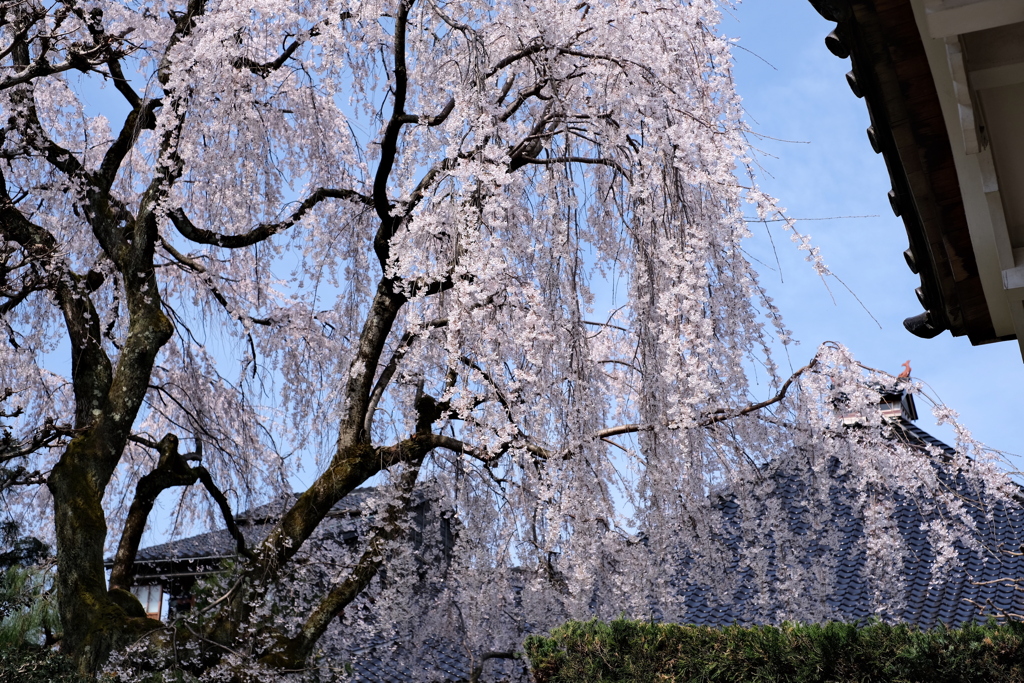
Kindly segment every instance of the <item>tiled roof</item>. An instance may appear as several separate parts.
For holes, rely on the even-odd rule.
[[[234,539],[225,528],[141,549],[137,552],[136,563],[143,563],[184,559],[221,558],[233,557],[236,553],[236,544]],[[248,546],[256,543],[265,538],[270,529],[270,524],[239,526]]]
[[[236,553],[235,540],[225,528],[178,540],[143,548],[138,551],[136,561],[141,563],[188,559],[233,557]],[[236,516],[236,521],[248,545],[257,543],[269,533],[272,523],[282,515],[297,498],[297,494],[286,494],[270,502],[244,511]],[[342,517],[358,514],[372,488],[358,488],[335,504],[327,517]]]
[[[807,557],[800,562],[803,570],[825,563],[834,565],[834,580],[825,600],[832,619],[860,623],[874,616],[927,628],[942,624],[954,626],[970,621],[984,621],[989,615],[1024,614],[1024,594],[1000,579],[1024,576],[1024,557],[1019,556],[1024,538],[1024,509],[1018,506],[993,505],[986,510],[971,508],[977,529],[973,537],[988,551],[982,554],[971,552],[958,543],[960,567],[933,578],[935,554],[927,532],[920,529],[925,520],[916,504],[897,496],[893,521],[907,548],[901,577],[903,604],[895,613],[874,610],[874,588],[866,575],[867,558],[863,548],[864,528],[862,520],[851,512],[842,476],[833,479],[830,500],[832,511],[831,531],[837,535],[834,549],[810,543]],[[739,577],[731,592],[723,597],[712,587],[696,581],[684,581],[680,590],[685,599],[683,621],[712,626],[773,623],[795,616],[786,612],[784,598],[769,587],[767,596],[757,592],[751,571],[740,564],[739,508],[734,496],[722,496],[718,506],[733,533],[726,541],[734,553],[729,572]],[[772,475],[771,497],[782,503],[789,521],[789,533],[804,539],[810,531],[806,503],[807,495],[799,477],[782,467]],[[917,447],[936,446],[952,456],[953,449],[905,420],[898,422],[898,435]],[[966,500],[978,498],[962,476],[942,472],[945,484],[955,489]],[[775,562],[773,540],[769,539],[764,548],[771,558],[767,575],[772,586],[782,568]],[[692,558],[681,561],[684,569],[692,566]]]

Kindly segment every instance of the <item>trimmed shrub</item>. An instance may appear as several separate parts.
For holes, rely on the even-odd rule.
[[[839,623],[718,628],[621,620],[610,622],[570,622],[554,630],[549,637],[531,636],[524,643],[536,683],[697,683],[712,682],[807,683],[844,682],[871,683],[1024,683],[1024,624],[1018,622],[920,630],[912,626],[875,623],[864,626]]]

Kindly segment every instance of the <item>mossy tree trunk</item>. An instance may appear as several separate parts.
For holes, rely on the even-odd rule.
[[[147,618],[138,601],[122,588],[107,589],[102,559],[108,528],[102,501],[123,454],[147,392],[158,353],[174,332],[165,313],[153,262],[158,238],[158,212],[182,170],[173,150],[185,117],[176,115],[158,139],[157,154],[165,159],[130,204],[113,191],[124,163],[146,130],[155,130],[157,112],[175,97],[170,91],[160,100],[137,94],[122,72],[122,62],[131,50],[120,37],[107,34],[100,8],[84,12],[75,3],[57,2],[54,8],[17,3],[5,19],[14,29],[7,56],[10,72],[19,76],[0,83],[10,97],[11,115],[2,136],[12,136],[25,159],[38,159],[45,171],[67,186],[68,204],[61,209],[73,213],[79,222],[69,222],[89,232],[99,249],[94,266],[76,267],[62,245],[70,237],[49,226],[45,210],[37,220],[34,206],[27,209],[18,177],[9,183],[0,168],[0,238],[17,245],[33,276],[21,278],[22,290],[12,301],[16,305],[37,292],[46,292],[60,311],[70,348],[74,414],[70,425],[48,423],[39,431],[70,439],[55,466],[45,479],[53,499],[57,558],[57,598],[63,630],[62,649],[76,660],[83,673],[97,670],[114,646],[160,624]],[[99,163],[86,163],[48,127],[50,112],[37,113],[36,84],[69,68],[87,72],[101,68],[109,74],[131,108],[120,129],[102,152]],[[111,277],[127,309],[127,330],[117,338],[102,326],[92,297]],[[203,0],[189,0],[175,17],[175,27],[165,48],[169,51],[193,30],[196,18],[206,9]],[[71,15],[83,24],[84,42],[52,31]]]

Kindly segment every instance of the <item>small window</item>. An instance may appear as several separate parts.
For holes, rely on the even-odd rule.
[[[162,606],[162,587],[159,585],[145,585],[132,587],[132,592],[140,601],[146,612],[148,617],[159,620]]]

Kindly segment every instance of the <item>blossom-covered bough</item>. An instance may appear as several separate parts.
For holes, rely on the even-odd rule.
[[[766,218],[777,209],[753,184],[740,109],[731,81],[730,43],[716,29],[720,4],[712,0],[471,0],[281,0],[156,2],[2,0],[0,173],[0,395],[4,434],[0,453],[6,506],[56,541],[64,649],[93,671],[116,649],[164,626],[143,616],[130,593],[135,553],[158,496],[173,497],[177,521],[208,514],[235,534],[241,560],[234,579],[196,622],[149,641],[150,648],[200,642],[202,653],[186,665],[196,672],[255,665],[300,670],[326,639],[343,643],[415,619],[458,625],[475,657],[515,649],[522,632],[572,616],[672,613],[673,589],[663,565],[682,543],[714,569],[716,515],[707,493],[756,476],[766,464],[796,452],[807,458],[808,491],[833,457],[870,489],[914,491],[933,506],[944,494],[925,458],[890,437],[873,404],[894,379],[863,370],[840,345],[826,345],[797,373],[779,372],[770,349],[789,335],[743,254],[744,205]],[[371,479],[381,484],[382,505],[356,554],[335,563],[322,590],[285,602],[286,585],[302,586],[303,549],[335,502]],[[451,561],[428,598],[402,589],[406,508],[421,486],[430,486],[461,529]],[[247,544],[232,514],[287,487],[292,474],[319,475],[263,541]],[[900,549],[885,526],[883,498],[865,496],[862,506],[877,563],[897,563]],[[998,469],[982,458],[962,466],[999,490]],[[772,528],[770,504],[746,528],[752,538]],[[851,412],[864,416],[854,439],[842,423]],[[115,554],[108,588],[103,569],[104,550]]]

